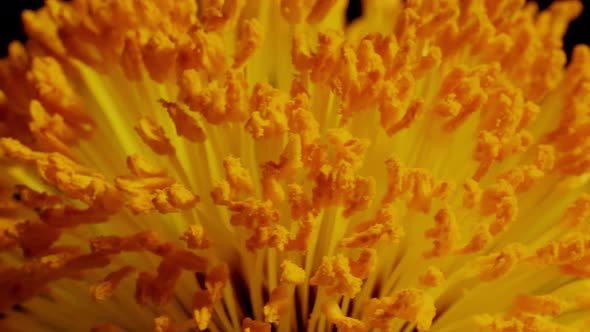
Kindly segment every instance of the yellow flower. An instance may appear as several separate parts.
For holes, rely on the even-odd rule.
[[[362,18],[345,25],[345,0],[47,0],[43,9],[22,13],[29,42],[10,44],[8,57],[0,62],[0,250],[0,331],[269,331],[420,331],[566,332],[590,330],[590,195],[586,193],[590,176],[590,48],[578,45],[567,68],[561,40],[569,22],[582,11],[580,1],[557,2],[543,12],[523,0],[365,0]]]

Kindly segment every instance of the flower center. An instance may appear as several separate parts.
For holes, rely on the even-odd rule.
[[[6,310],[6,330],[70,329],[183,331],[190,330],[234,331],[307,330],[467,331],[479,328],[496,331],[583,331],[590,300],[581,290],[588,289],[590,195],[586,194],[589,162],[587,150],[590,49],[578,46],[567,69],[561,39],[569,21],[582,11],[578,1],[559,2],[542,12],[522,1],[366,1],[362,17],[345,27],[343,0],[221,1],[48,1],[41,10],[22,13],[29,40],[26,46],[14,42],[0,65],[0,147],[2,164],[0,209],[7,212],[0,220],[3,266],[0,272],[0,310]],[[69,310],[80,315],[80,323],[71,322]]]

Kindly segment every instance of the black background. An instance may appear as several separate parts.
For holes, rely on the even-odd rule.
[[[26,8],[38,8],[43,5],[43,0],[3,0],[0,5],[0,55],[5,55],[7,46],[9,42],[15,39],[24,40],[25,38],[20,20],[20,12]],[[585,10],[579,18],[572,22],[564,40],[566,50],[569,55],[574,45],[582,43],[586,44],[590,44],[590,0],[584,0]],[[360,15],[360,0],[350,0],[348,15],[349,21]],[[536,0],[541,8],[545,8],[553,1],[549,0]]]

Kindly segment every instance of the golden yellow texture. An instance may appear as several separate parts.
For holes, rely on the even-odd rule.
[[[568,24],[583,10],[580,0],[557,1],[544,11],[523,0],[364,0],[362,17],[349,24],[345,21],[346,0],[47,0],[43,8],[21,14],[29,41],[10,43],[8,55],[0,65],[0,331],[147,331],[166,332],[199,331],[400,331],[581,332],[590,330],[590,83],[590,47],[578,44],[567,67],[562,39]]]

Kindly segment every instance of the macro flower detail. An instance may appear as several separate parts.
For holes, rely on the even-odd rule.
[[[7,57],[0,61],[0,331],[158,331],[412,331],[569,332],[590,330],[590,117],[590,47],[577,45],[568,65],[561,41],[568,25],[583,9],[577,0],[555,1],[546,11],[522,0],[364,0],[362,17],[349,23],[345,22],[346,0],[72,0],[46,0],[45,7],[21,14],[29,41],[10,43]]]

